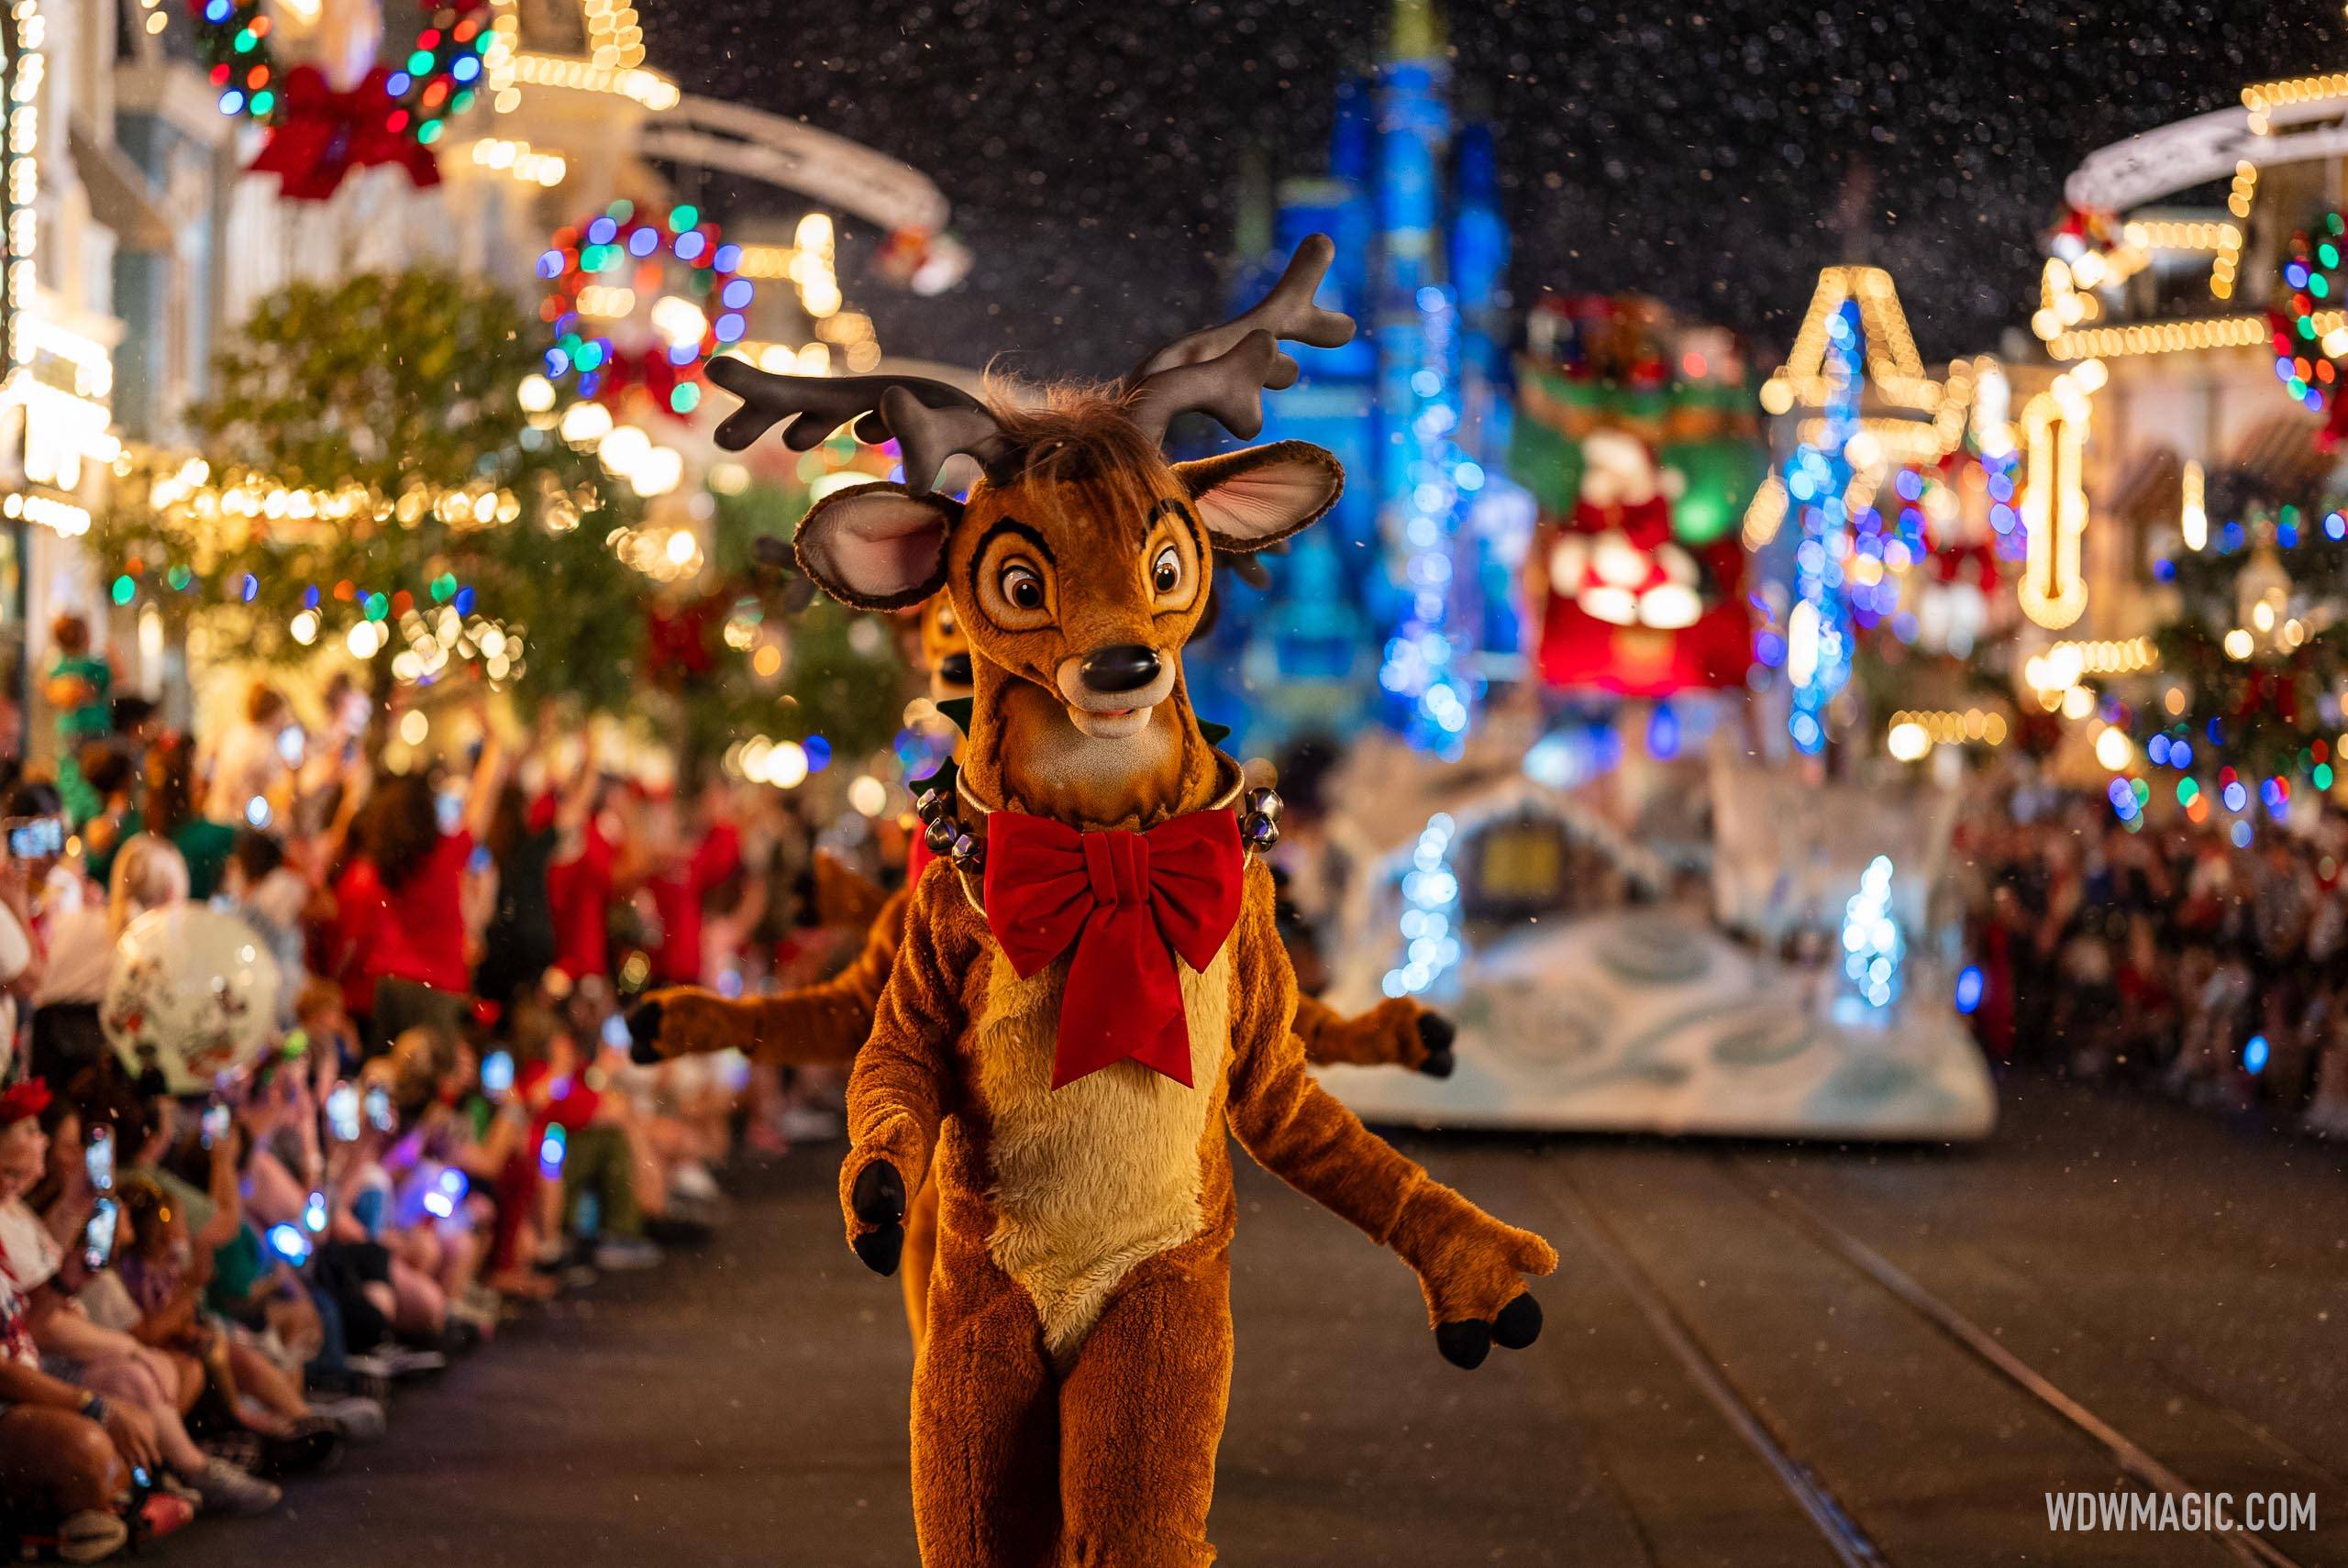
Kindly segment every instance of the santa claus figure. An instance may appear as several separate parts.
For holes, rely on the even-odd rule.
[[[1674,537],[1672,505],[1678,476],[1661,467],[1647,444],[1626,431],[1600,428],[1581,442],[1583,469],[1576,505],[1566,519],[1545,519],[1527,560],[1534,620],[1540,628],[1539,666],[1545,683],[1559,689],[1591,689],[1634,696],[1660,696],[1693,687],[1718,687],[1741,679],[1748,659],[1748,627],[1737,595],[1743,574],[1743,553],[1733,536],[1699,548]]]

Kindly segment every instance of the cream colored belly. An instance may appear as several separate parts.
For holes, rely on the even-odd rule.
[[[1202,973],[1180,967],[1195,1087],[1187,1088],[1135,1062],[1120,1062],[1052,1090],[1051,1069],[1065,961],[1023,982],[997,955],[984,1012],[970,1035],[973,1064],[991,1123],[991,1195],[998,1218],[988,1249],[997,1264],[1029,1292],[1043,1323],[1047,1348],[1065,1365],[1121,1279],[1142,1262],[1191,1238],[1202,1228],[1200,1148],[1211,1116],[1220,1110],[1228,1049],[1228,949]]]

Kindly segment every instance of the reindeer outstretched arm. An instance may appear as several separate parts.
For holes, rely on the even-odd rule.
[[[950,864],[933,863],[914,889],[903,922],[903,937],[874,1011],[870,1034],[856,1058],[846,1100],[850,1149],[842,1165],[839,1187],[848,1242],[867,1265],[884,1275],[894,1273],[902,1252],[906,1203],[923,1184],[954,1086],[952,1050],[967,1019],[962,984],[979,960],[980,943],[958,918],[961,894]]]
[[[1308,1075],[1302,1043],[1291,1030],[1297,999],[1293,977],[1275,928],[1270,878],[1258,868],[1250,872],[1245,906],[1234,938],[1235,972],[1228,1120],[1250,1156],[1282,1180],[1396,1252],[1418,1275],[1439,1346],[1445,1358],[1468,1368],[1479,1364],[1493,1342],[1519,1349],[1539,1333],[1540,1315],[1523,1276],[1548,1274],[1556,1266],[1556,1253],[1545,1240],[1491,1218],[1379,1139]]]
[[[892,895],[875,916],[861,951],[846,967],[826,979],[769,997],[729,999],[698,987],[669,988],[648,995],[632,1026],[658,1059],[738,1049],[755,1061],[787,1066],[840,1066],[852,1062],[869,1033],[875,1010],[901,941],[912,891],[908,888]]]
[[[1313,1065],[1396,1066],[1437,1077],[1447,1077],[1452,1069],[1453,1028],[1449,1022],[1410,998],[1389,998],[1363,1013],[1347,1017],[1312,998],[1299,996],[1293,1031],[1301,1041],[1307,1061]]]

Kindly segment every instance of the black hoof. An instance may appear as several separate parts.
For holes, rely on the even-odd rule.
[[[873,1228],[853,1240],[853,1251],[869,1268],[884,1276],[893,1275],[899,1266],[903,1242],[903,1220],[906,1207],[905,1188],[901,1175],[892,1163],[882,1160],[874,1162],[860,1172],[851,1190],[850,1207],[858,1220]]]
[[[1419,1036],[1425,1054],[1418,1070],[1427,1076],[1440,1079],[1449,1077],[1456,1068],[1456,1058],[1453,1048],[1456,1032],[1455,1025],[1440,1013],[1423,1012],[1416,1021]]]
[[[886,1276],[894,1275],[899,1265],[903,1243],[903,1225],[890,1222],[858,1236],[851,1243],[856,1254],[874,1273]]]
[[[905,1215],[907,1196],[902,1176],[891,1161],[876,1159],[859,1173],[851,1190],[850,1208],[858,1220],[875,1226],[901,1224]]]
[[[1506,1349],[1520,1350],[1528,1347],[1537,1340],[1544,1322],[1542,1311],[1534,1297],[1528,1293],[1520,1296],[1506,1305],[1498,1315],[1492,1325],[1492,1337],[1495,1342]]]
[[[630,1038],[630,1060],[639,1066],[655,1066],[666,1059],[659,1047],[664,1007],[659,1000],[649,1000],[641,1004],[628,1016],[627,1023]]]
[[[1439,1350],[1445,1360],[1459,1367],[1471,1370],[1480,1365],[1488,1355],[1491,1341],[1491,1328],[1481,1320],[1443,1323],[1435,1331]]]

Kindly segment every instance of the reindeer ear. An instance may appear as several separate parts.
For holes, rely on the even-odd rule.
[[[940,495],[910,496],[900,483],[869,483],[837,491],[817,503],[800,525],[793,542],[801,568],[836,600],[862,609],[895,609],[917,602],[942,588],[946,578],[945,544],[947,532],[960,513],[960,503]]]
[[[1176,464],[1175,472],[1189,491],[1216,550],[1244,554],[1266,547],[1302,529],[1326,513],[1342,493],[1344,475],[1337,459],[1321,447],[1299,441],[1285,441]]]

